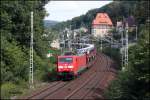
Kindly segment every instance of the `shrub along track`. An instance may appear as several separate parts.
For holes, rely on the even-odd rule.
[[[30,96],[23,98],[26,99],[90,99],[99,98],[103,98],[102,94],[103,90],[107,87],[109,82],[114,78],[115,74],[110,71],[111,66],[112,62],[108,57],[102,54],[98,54],[97,58],[96,59],[94,64],[92,65],[90,69],[85,72],[77,78],[73,80],[66,82],[68,81],[60,81],[52,83],[48,86],[41,90],[37,91]]]

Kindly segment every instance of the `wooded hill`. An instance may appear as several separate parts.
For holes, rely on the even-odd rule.
[[[51,27],[57,24],[58,22],[57,21],[49,20],[44,20],[44,27],[46,28]]]
[[[144,24],[145,22],[148,18],[148,2],[146,1],[117,1],[119,0],[115,1],[100,8],[90,10],[84,15],[79,16],[67,21],[59,23],[52,28],[56,30],[60,29],[64,29],[66,27],[70,27],[71,24],[72,29],[76,29],[81,27],[82,26],[83,26],[89,29],[91,28],[91,25],[92,21],[95,17],[97,13],[104,12],[108,13],[108,14],[112,20],[112,21],[115,27],[116,23],[116,21],[122,20],[124,16],[125,17],[128,17],[129,15],[133,15],[135,18],[138,24]]]

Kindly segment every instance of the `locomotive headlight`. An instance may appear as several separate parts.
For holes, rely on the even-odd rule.
[[[68,66],[68,68],[73,68],[73,66]]]
[[[58,66],[58,68],[63,68],[63,66]]]

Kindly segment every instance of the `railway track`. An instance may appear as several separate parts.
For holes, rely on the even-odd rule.
[[[98,76],[102,76],[102,78],[98,78],[97,82],[91,87],[92,88],[88,90],[86,94],[86,95],[83,96],[82,99],[90,99],[88,97],[92,97],[93,93],[98,86],[98,85],[104,81],[105,81],[105,76],[106,78],[105,72],[100,71],[106,69],[102,67],[102,69],[99,69],[97,77]],[[105,62],[107,64],[106,67],[110,66],[109,65],[109,63],[105,60],[103,58],[103,62]],[[91,98],[91,99],[92,99],[93,98]]]
[[[94,86],[91,91],[88,92],[87,95],[82,98],[83,99],[104,99],[103,96],[104,84],[106,84],[106,80],[108,79],[108,75],[110,70],[110,66],[111,64],[108,59],[109,59],[107,56],[103,55],[105,59],[104,62],[105,60],[106,69],[104,66],[102,70],[98,70],[100,71],[99,74],[100,76],[102,72],[103,76],[103,78],[101,79],[99,79],[98,83],[94,85]]]
[[[91,80],[91,82],[90,82],[81,89],[76,93],[75,93],[71,96],[68,98],[66,99],[85,99],[90,93],[90,92],[94,91],[94,90],[98,84],[103,83],[105,80],[105,76],[106,78],[105,72],[100,71],[102,70],[106,70],[104,67],[99,68],[99,70],[98,68],[95,79]],[[97,63],[98,64],[94,66],[99,66],[100,64],[103,65],[101,66],[106,65],[107,70],[108,69],[109,65],[108,61],[104,59],[101,59],[101,62]]]
[[[59,81],[51,84],[45,88],[37,92],[36,92],[30,96],[24,98],[27,99],[90,99],[88,98],[92,99],[97,97],[94,97],[96,89],[101,88],[103,88],[106,83],[106,80],[111,79],[109,75],[111,74],[109,72],[110,68],[111,62],[108,57],[102,54],[99,54],[97,57],[95,64],[92,67],[77,78],[74,80],[66,82],[62,81]],[[96,98],[100,98],[99,96]],[[99,93],[98,95],[100,95]],[[102,96],[101,97],[102,99]]]
[[[69,86],[68,84],[67,86],[60,89],[58,89],[60,90],[54,93],[49,95],[50,96],[43,98],[46,99],[52,98],[55,99],[59,99],[66,98],[66,95],[67,97],[70,93],[74,93],[74,91],[75,91],[80,87],[85,85],[97,75],[94,75],[97,68],[95,67],[91,67],[91,69],[86,71],[84,74],[85,75],[80,75],[79,78],[78,78],[70,83],[69,82]],[[95,60],[98,61],[98,59]],[[88,76],[88,80],[87,78]],[[59,93],[59,97],[58,95]]]
[[[84,95],[87,93],[84,92],[79,92],[83,90],[83,88],[88,89],[89,87],[89,86],[93,85],[94,81],[93,83],[93,79],[96,80],[98,79],[98,76],[100,78],[97,73],[98,73],[97,69],[95,73],[93,74],[97,75],[92,79],[91,80],[91,81],[83,85],[78,88],[73,92],[66,97],[65,99],[71,99],[69,98],[77,99],[77,97],[81,97],[79,99]],[[100,63],[101,64],[102,63],[102,59],[100,60],[101,61],[95,64],[95,66],[98,66],[99,64]],[[82,93],[82,96],[79,95],[81,95]],[[84,93],[85,94],[83,94],[83,93]],[[75,96],[76,95],[78,96]]]

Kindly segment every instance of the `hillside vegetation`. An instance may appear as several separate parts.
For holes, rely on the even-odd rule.
[[[30,65],[29,60],[30,34],[31,29],[30,31],[31,24],[30,26],[31,11],[35,12],[34,13],[34,42],[34,63],[35,79],[36,81],[40,80],[39,81],[43,80],[43,75],[45,74],[44,70],[47,65],[46,55],[48,48],[48,42],[41,36],[44,34],[44,30],[43,19],[46,13],[44,6],[48,1],[41,0],[35,1],[30,1],[18,0],[12,1],[6,0],[2,0],[0,8],[1,12],[0,17],[2,18],[0,19],[1,25],[0,24],[1,32],[1,98],[8,98],[18,93],[22,93],[22,87],[27,88],[29,71],[29,67]]]
[[[150,78],[149,67],[150,63],[149,56],[149,45],[150,45],[149,41],[149,37],[150,33],[149,30],[149,26],[147,23],[140,32],[141,34],[139,39],[136,45],[133,46],[129,48],[129,63],[128,67],[125,68],[125,71],[119,71],[119,73],[117,79],[113,81],[111,85],[110,85],[108,89],[105,93],[106,98],[109,99],[122,99],[137,100],[150,99],[150,93],[149,88]]]
[[[97,13],[103,12],[108,13],[109,17],[111,18],[114,25],[114,26],[116,25],[116,21],[118,21],[122,19],[124,18],[122,17],[128,17],[129,15],[133,15],[135,18],[138,24],[144,24],[147,18],[148,18],[148,14],[149,10],[147,9],[148,7],[148,2],[146,1],[139,1],[141,2],[137,1],[115,1],[111,3],[104,6],[103,7],[90,10],[84,15],[81,15],[77,17],[73,18],[71,19],[73,20],[70,20],[56,24],[56,25],[52,28],[56,30],[60,29],[64,29],[66,27],[70,27],[71,24],[72,29],[76,29],[81,27],[82,26],[83,26],[89,29],[90,31],[92,21],[96,16]]]
[[[47,28],[51,27],[57,24],[58,22],[57,21],[49,20],[44,20],[44,27]]]
[[[149,56],[149,37],[150,33],[149,28],[149,16],[148,14],[150,13],[149,10],[149,1],[136,1],[131,7],[125,6],[129,8],[130,8],[128,13],[130,14],[128,15],[134,15],[134,18],[135,16],[138,27],[138,40],[136,45],[130,47],[129,50],[129,65],[123,70],[119,71],[118,77],[113,81],[105,93],[106,98],[109,99],[120,99],[137,100],[150,99],[149,83],[150,83],[149,63],[150,61]],[[128,3],[133,3],[129,1],[128,1]],[[121,12],[125,12],[124,10]],[[123,3],[122,0],[121,3]]]

